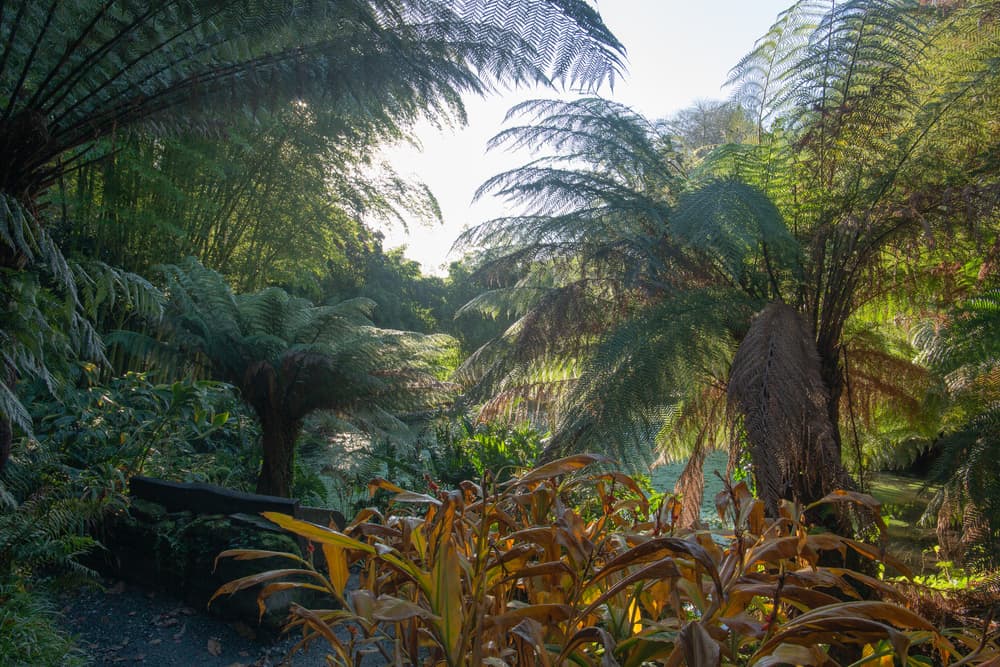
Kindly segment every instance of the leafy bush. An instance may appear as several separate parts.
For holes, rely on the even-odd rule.
[[[39,573],[85,572],[76,559],[98,544],[90,535],[91,530],[106,513],[124,507],[124,477],[114,469],[103,465],[81,470],[65,466],[56,455],[32,441],[20,441],[0,480],[0,584],[30,578]]]
[[[164,384],[155,383],[148,374],[130,372],[105,382],[62,392],[61,400],[47,399],[40,392],[31,403],[36,438],[60,456],[66,466],[82,470],[106,465],[132,474],[142,473],[183,481],[211,482],[244,489],[253,482],[259,462],[259,453],[255,452],[258,430],[254,420],[247,414],[230,385],[208,381],[187,381]]]
[[[460,420],[447,420],[438,424],[435,430],[436,446],[431,451],[431,463],[436,479],[446,485],[454,486],[467,479],[480,479],[488,471],[500,481],[507,480],[520,470],[530,466],[544,447],[541,443],[542,435],[529,424],[515,425],[497,422],[474,422],[467,417]]]
[[[390,664],[505,665],[755,665],[836,665],[843,655],[874,660],[893,655],[907,664],[927,664],[933,657],[946,662],[970,653],[967,664],[1000,657],[995,641],[981,641],[974,631],[942,632],[922,617],[897,603],[902,598],[892,584],[856,571],[827,564],[849,551],[904,571],[904,567],[875,546],[808,527],[801,517],[818,505],[862,505],[878,513],[878,503],[864,494],[838,491],[811,506],[782,502],[778,518],[765,518],[764,507],[741,483],[716,497],[719,514],[732,522],[733,532],[723,535],[701,530],[681,535],[674,527],[680,507],[671,498],[653,507],[631,477],[613,472],[582,474],[581,469],[606,458],[579,454],[531,470],[503,484],[462,482],[456,490],[425,494],[407,491],[384,480],[373,480],[370,488],[394,494],[391,514],[365,509],[342,533],[271,512],[264,516],[320,548],[323,572],[309,559],[286,554],[290,567],[236,580],[218,589],[216,597],[259,585],[262,607],[273,593],[295,587],[324,591],[337,603],[326,610],[293,607],[289,627],[302,629],[304,645],[322,637],[332,646],[331,664],[354,665],[373,652]],[[587,486],[602,500],[604,512],[586,520],[563,500]],[[256,559],[276,554],[249,550],[229,550],[219,558]],[[351,568],[359,573],[359,587],[347,587]]]
[[[296,482],[302,481],[302,491],[293,494],[301,499],[307,493],[349,516],[372,504],[385,511],[391,495],[382,491],[373,499],[368,497],[367,482],[375,477],[383,477],[401,486],[425,492],[440,486],[454,486],[466,479],[480,479],[488,469],[502,480],[531,465],[541,449],[541,434],[528,425],[512,425],[492,422],[476,423],[467,418],[456,419],[419,417],[412,424],[392,419],[377,437],[358,431],[332,413],[324,412],[315,415],[306,421],[298,446],[301,466],[296,472]],[[325,492],[316,485],[317,480],[325,484]]]

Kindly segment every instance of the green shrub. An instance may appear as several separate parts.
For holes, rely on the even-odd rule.
[[[98,385],[88,373],[82,379],[83,387],[61,392],[60,400],[51,399],[38,387],[30,402],[37,440],[57,454],[65,465],[81,470],[101,466],[110,466],[132,474],[146,474],[179,481],[209,482],[236,488],[245,488],[253,484],[259,463],[259,454],[256,450],[258,431],[255,421],[242,406],[231,386],[224,383],[207,381],[185,381],[157,385],[147,373],[130,372]]]

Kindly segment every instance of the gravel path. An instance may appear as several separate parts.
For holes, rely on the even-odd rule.
[[[307,652],[297,652],[288,662],[284,659],[298,637],[284,638],[275,644],[258,641],[254,629],[243,623],[228,623],[200,610],[196,610],[165,594],[148,592],[119,582],[107,586],[104,591],[86,588],[66,594],[60,602],[65,627],[77,637],[78,645],[91,656],[94,665],[145,665],[159,667],[270,667],[280,665],[307,667],[326,665],[324,643],[318,642]]]

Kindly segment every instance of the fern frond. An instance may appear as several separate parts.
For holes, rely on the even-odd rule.
[[[780,213],[770,199],[757,189],[735,180],[718,180],[696,188],[681,197],[670,219],[670,230],[682,241],[702,253],[708,262],[719,262],[721,271],[733,284],[746,285],[755,277],[770,281],[757,288],[760,294],[771,294],[773,298],[781,298],[781,283],[790,275],[794,277],[801,273],[801,251],[797,241],[788,230]]]
[[[732,328],[751,305],[743,294],[735,291],[705,290],[681,294],[621,323],[602,336],[594,352],[586,361],[547,450],[553,454],[574,451],[605,451],[617,457],[627,466],[640,466],[651,462],[658,437],[677,409],[697,395],[706,384],[712,384],[717,368],[727,366],[733,350]]]

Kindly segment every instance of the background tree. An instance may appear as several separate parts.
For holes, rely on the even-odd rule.
[[[680,111],[672,117],[662,122],[667,131],[675,138],[680,148],[690,153],[704,152],[721,145],[743,143],[753,135],[755,128],[753,121],[742,107],[734,101],[699,100],[690,106]]]
[[[238,118],[231,120],[224,137],[188,133],[168,138],[135,137],[118,143],[118,148],[66,178],[63,185],[47,197],[54,208],[58,204],[65,215],[52,225],[57,241],[75,255],[96,256],[113,265],[142,273],[153,265],[192,256],[226,276],[238,291],[251,291],[277,283],[320,297],[320,282],[329,271],[349,272],[350,252],[373,234],[364,225],[401,219],[402,210],[427,222],[441,219],[436,202],[424,186],[406,181],[374,157],[376,146],[397,136],[339,117],[334,110],[295,105],[252,122]]]
[[[398,410],[422,410],[446,397],[448,386],[436,378],[451,339],[375,327],[369,319],[375,303],[361,298],[329,306],[317,306],[274,287],[252,294],[234,295],[222,276],[190,259],[182,265],[163,267],[168,298],[162,332],[154,339],[144,334],[118,332],[113,339],[133,355],[183,376],[206,376],[232,383],[260,420],[263,455],[257,493],[289,496],[294,468],[295,443],[307,415],[323,409],[374,423]]]
[[[997,137],[982,115],[996,73],[993,63],[1000,40],[977,40],[974,26],[992,25],[996,17],[981,5],[956,6],[945,11],[907,2],[859,0],[843,3],[797,2],[735,72],[745,107],[759,120],[755,142],[718,147],[692,169],[681,170],[678,156],[656,125],[617,105],[599,100],[525,104],[534,123],[506,130],[493,143],[552,149],[555,154],[490,180],[483,188],[519,201],[528,213],[488,222],[466,235],[467,244],[488,243],[482,270],[534,264],[516,287],[480,297],[473,306],[508,309],[520,317],[502,338],[473,356],[468,369],[497,401],[560,398],[552,451],[614,446],[625,459],[649,453],[654,442],[685,442],[695,449],[718,442],[726,408],[749,452],[760,492],[773,511],[780,497],[809,501],[852,482],[843,467],[841,426],[854,417],[854,395],[917,401],[922,385],[906,385],[919,371],[894,372],[895,382],[873,368],[913,368],[890,349],[870,345],[877,337],[844,335],[863,326],[873,303],[904,290],[895,262],[927,255],[920,240],[944,232],[995,239],[996,176],[992,155]],[[957,136],[970,117],[978,120],[974,134]]]

